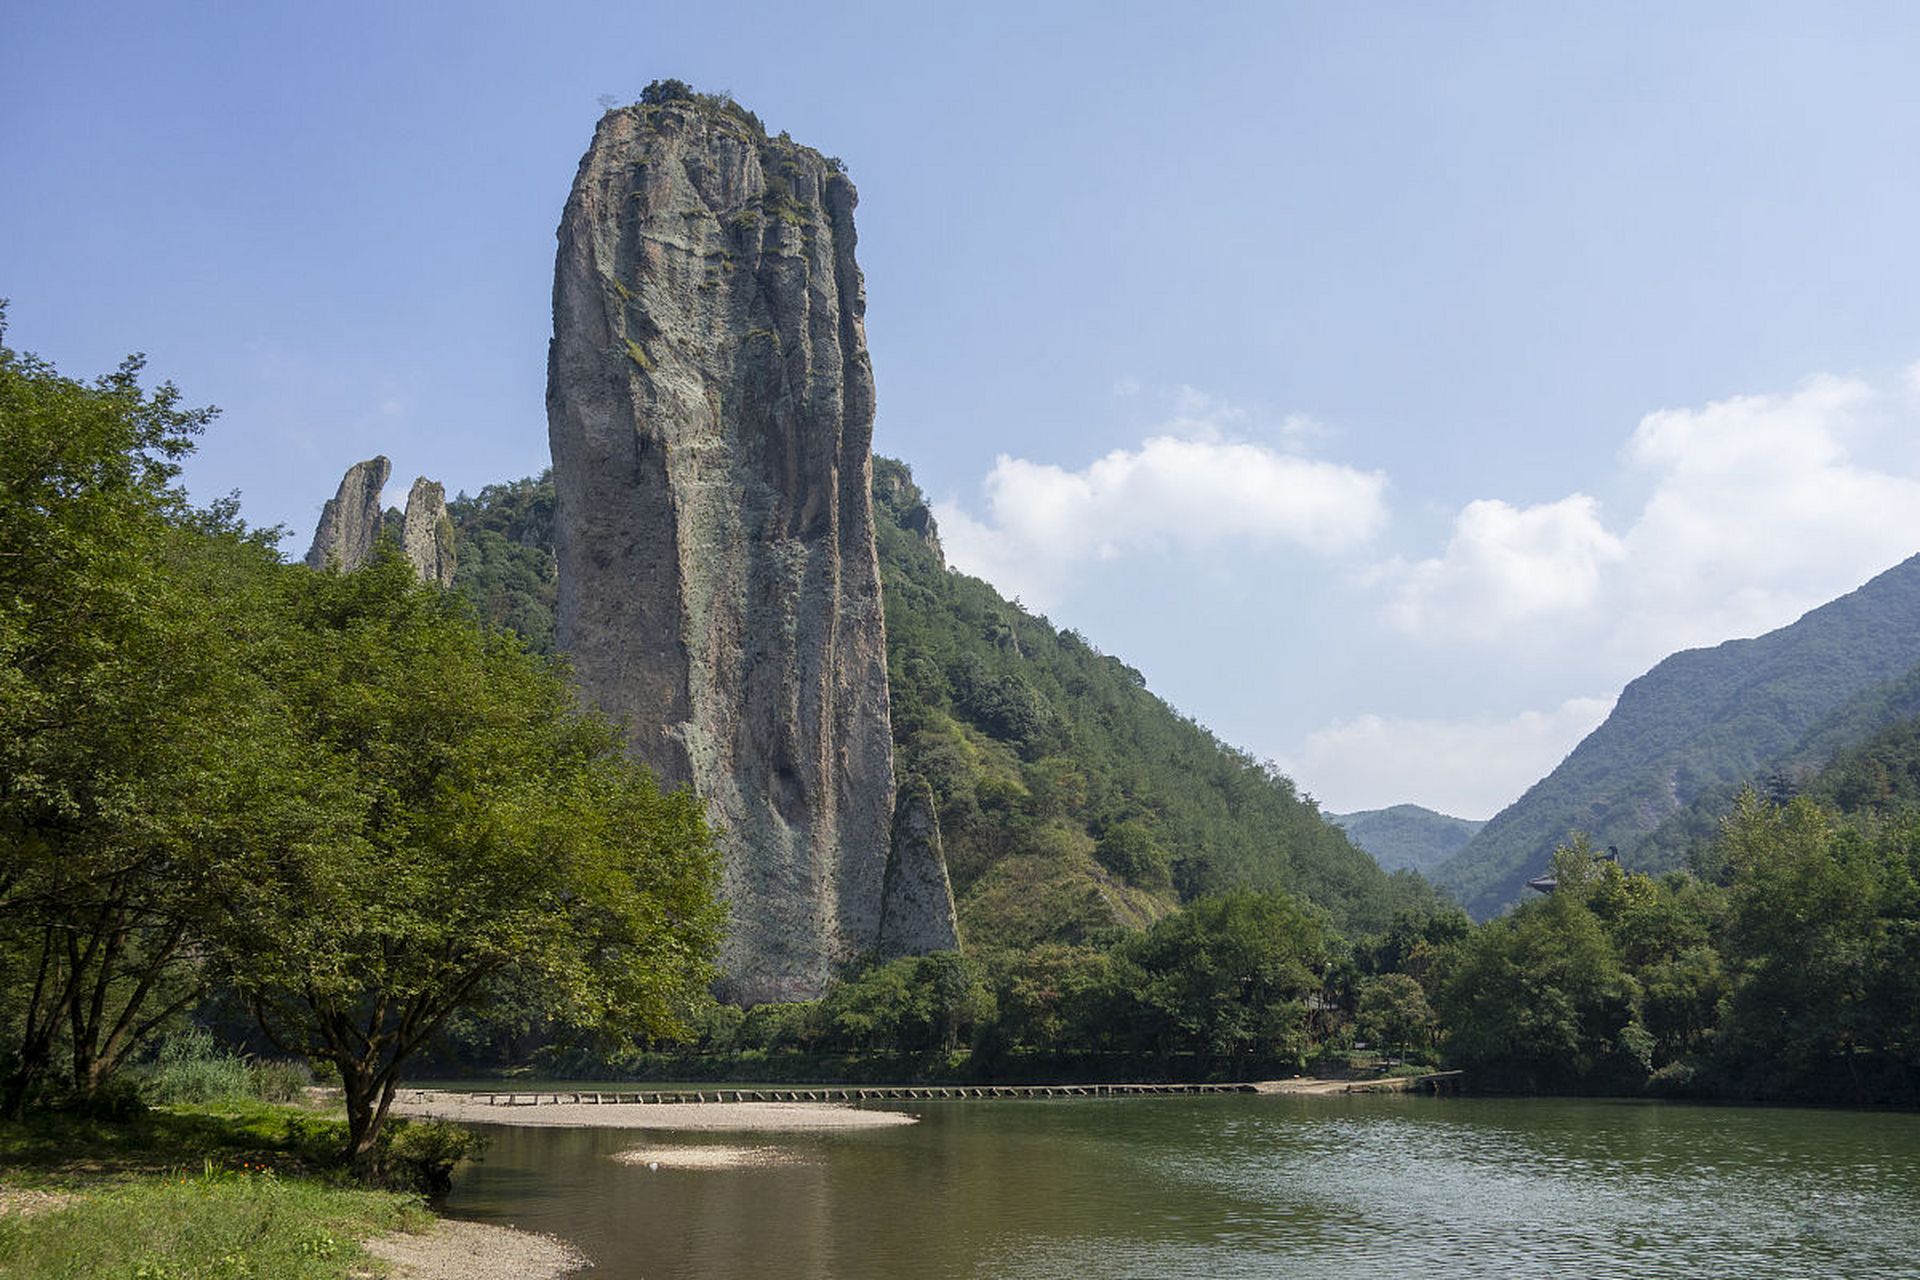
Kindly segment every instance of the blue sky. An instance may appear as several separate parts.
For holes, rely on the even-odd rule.
[[[857,184],[882,451],[905,458],[940,505],[952,558],[1144,670],[1155,690],[1338,809],[1410,800],[1484,818],[1558,761],[1630,678],[1670,650],[1769,629],[1920,549],[1920,168],[1920,11],[1905,5],[834,5],[46,5],[4,0],[0,15],[0,295],[12,298],[10,341],[81,374],[143,349],[157,372],[225,411],[188,475],[201,497],[239,488],[252,519],[291,525],[296,555],[345,464],[379,451],[395,459],[396,499],[419,472],[468,490],[545,465],[543,380],[554,225],[604,94],[625,101],[661,75],[733,92],[770,125],[846,160]]]

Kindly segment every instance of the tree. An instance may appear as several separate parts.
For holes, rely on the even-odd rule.
[[[717,859],[697,801],[689,792],[660,795],[649,772],[627,760],[610,725],[579,710],[560,669],[505,635],[473,624],[456,598],[416,582],[408,564],[389,547],[358,573],[297,574],[287,594],[291,625],[272,672],[305,743],[308,772],[349,793],[353,802],[323,840],[300,839],[256,845],[248,875],[226,886],[229,926],[218,940],[229,978],[277,1046],[335,1067],[345,1089],[351,1162],[367,1170],[405,1065],[455,1012],[480,1005],[509,976],[542,992],[558,1017],[628,1037],[673,1030],[711,975],[723,916],[715,898]]]
[[[1115,975],[1130,1007],[1135,1037],[1161,1053],[1190,1052],[1199,1055],[1203,1070],[1213,1058],[1226,1057],[1236,1066],[1252,1053],[1303,1058],[1308,1050],[1308,1001],[1319,993],[1331,956],[1331,937],[1321,918],[1284,893],[1240,890],[1197,902],[1122,945]]]
[[[143,391],[139,356],[90,384],[62,377],[47,363],[0,346],[0,942],[15,995],[3,1109],[16,1116],[53,1065],[57,1042],[66,1037],[75,1090],[90,1095],[149,1034],[203,992],[206,974],[196,951],[222,861],[249,827],[294,824],[300,796],[277,785],[264,685],[249,672],[245,656],[262,621],[262,587],[277,566],[269,534],[248,534],[230,502],[195,511],[175,483],[179,464],[214,411],[182,408],[171,384]]]
[[[1610,1083],[1617,1073],[1645,1075],[1650,1045],[1637,1017],[1637,987],[1621,964],[1594,902],[1609,904],[1621,893],[1619,868],[1597,861],[1583,838],[1554,853],[1555,892],[1479,929],[1463,943],[1440,988],[1439,1011],[1447,1032],[1446,1047],[1449,1058],[1505,1085],[1527,1089],[1581,1087]]]
[[[1430,1047],[1436,1023],[1435,1016],[1418,981],[1405,973],[1388,973],[1372,980],[1363,988],[1357,1009],[1360,1033],[1395,1056],[1406,1056],[1408,1049]]]
[[[1862,833],[1802,796],[1780,806],[1746,789],[1725,822],[1721,849],[1731,871],[1728,918],[1720,948],[1734,979],[1721,1049],[1730,1075],[1747,1077],[1747,1088],[1760,1092],[1848,1092],[1865,1101],[1858,1059],[1875,1057],[1882,1035],[1871,996],[1879,919],[1879,868],[1872,843]]]

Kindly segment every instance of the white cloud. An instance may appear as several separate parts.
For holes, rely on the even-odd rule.
[[[1601,523],[1597,501],[1579,493],[1553,503],[1517,508],[1497,499],[1472,502],[1457,516],[1445,555],[1406,567],[1390,611],[1394,620],[1407,631],[1489,638],[1505,634],[1518,624],[1589,608],[1599,596],[1603,570],[1623,556],[1622,544]]]
[[[1573,698],[1548,711],[1529,710],[1508,718],[1408,719],[1366,715],[1311,733],[1297,757],[1279,763],[1326,810],[1341,812],[1412,802],[1463,818],[1488,819],[1551,770],[1610,713],[1610,698]]]
[[[1205,549],[1227,543],[1294,547],[1333,556],[1366,544],[1387,522],[1384,475],[1284,453],[1264,444],[1228,438],[1225,428],[1243,419],[1243,411],[1184,387],[1176,397],[1174,421],[1135,449],[1116,450],[1076,471],[1002,455],[984,482],[985,514],[978,519],[952,501],[936,506],[943,543],[953,564],[1039,606],[1051,600],[1077,564],[1149,551]]]
[[[1384,570],[1394,587],[1387,614],[1402,629],[1425,637],[1495,639],[1532,622],[1584,627],[1625,661],[1648,662],[1676,649],[1777,628],[1920,549],[1920,481],[1856,463],[1850,445],[1884,427],[1904,397],[1882,395],[1858,380],[1820,376],[1787,395],[1734,397],[1698,408],[1661,410],[1643,417],[1625,447],[1627,465],[1651,480],[1651,492],[1637,516],[1617,533],[1606,527],[1598,503],[1583,494],[1522,509],[1488,499],[1464,507],[1442,556]]]

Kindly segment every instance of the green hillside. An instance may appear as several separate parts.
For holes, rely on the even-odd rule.
[[[1400,804],[1381,809],[1326,815],[1327,819],[1342,828],[1353,842],[1389,871],[1407,869],[1425,873],[1459,851],[1486,823],[1458,818],[1414,804]]]
[[[1611,715],[1555,770],[1493,819],[1463,850],[1436,869],[1434,878],[1479,917],[1493,914],[1522,896],[1525,881],[1544,867],[1549,853],[1573,831],[1586,832],[1597,848],[1617,847],[1628,865],[1656,869],[1679,865],[1689,842],[1683,833],[1667,833],[1652,845],[1647,838],[1697,800],[1765,775],[1799,746],[1844,738],[1852,726],[1876,722],[1875,703],[1898,704],[1900,683],[1920,662],[1920,556],[1879,575],[1862,587],[1767,635],[1673,655],[1627,686]]]
[[[1867,793],[1841,795],[1830,784],[1822,791],[1819,777],[1865,750],[1884,733],[1892,733],[1896,749],[1901,731],[1911,732],[1913,717],[1920,717],[1920,669],[1919,665],[1898,678],[1863,690],[1814,725],[1791,749],[1748,778],[1713,786],[1662,822],[1636,849],[1636,860],[1646,866],[1664,869],[1697,865],[1719,841],[1723,819],[1731,812],[1740,789],[1750,784],[1778,801],[1807,789],[1822,799],[1852,811]],[[1898,779],[1888,782],[1898,791]]]
[[[1390,877],[1298,795],[1291,781],[1218,739],[1149,692],[1140,673],[1001,597],[989,584],[945,568],[930,513],[904,464],[875,458],[876,537],[885,585],[893,724],[899,776],[924,775],[935,793],[964,936],[971,945],[1018,948],[1045,941],[1087,942],[1150,923],[1186,900],[1231,887],[1286,887],[1320,906],[1344,929],[1383,928],[1397,902],[1426,901],[1432,891],[1412,876]],[[460,495],[449,506],[458,534],[455,586],[490,621],[520,631],[536,647],[551,648],[553,624],[552,481],[547,475]]]
[[[935,788],[964,932],[972,940],[1015,945],[1137,921],[1146,913],[1228,887],[1287,888],[1324,907],[1344,928],[1373,929],[1386,924],[1396,895],[1421,896],[1426,886],[1408,877],[1399,888],[1283,777],[1177,712],[1147,690],[1139,672],[1001,597],[989,584],[945,568],[925,502],[903,463],[875,458],[877,534],[885,586],[894,728],[900,774],[923,773]]]

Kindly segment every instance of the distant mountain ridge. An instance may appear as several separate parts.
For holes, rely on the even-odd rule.
[[[1406,869],[1426,873],[1459,851],[1487,823],[1458,818],[1414,804],[1400,804],[1384,808],[1343,814],[1325,813],[1326,819],[1346,831],[1350,840],[1374,858],[1387,871]]]
[[[1609,717],[1554,770],[1488,823],[1461,851],[1435,869],[1434,878],[1478,917],[1492,915],[1520,897],[1553,848],[1574,831],[1586,832],[1597,847],[1618,846],[1627,865],[1657,870],[1680,864],[1686,841],[1648,841],[1663,823],[1717,788],[1736,787],[1789,759],[1797,746],[1825,756],[1879,727],[1907,701],[1899,683],[1920,666],[1920,555],[1877,576],[1861,587],[1764,636],[1673,654],[1627,686]]]

